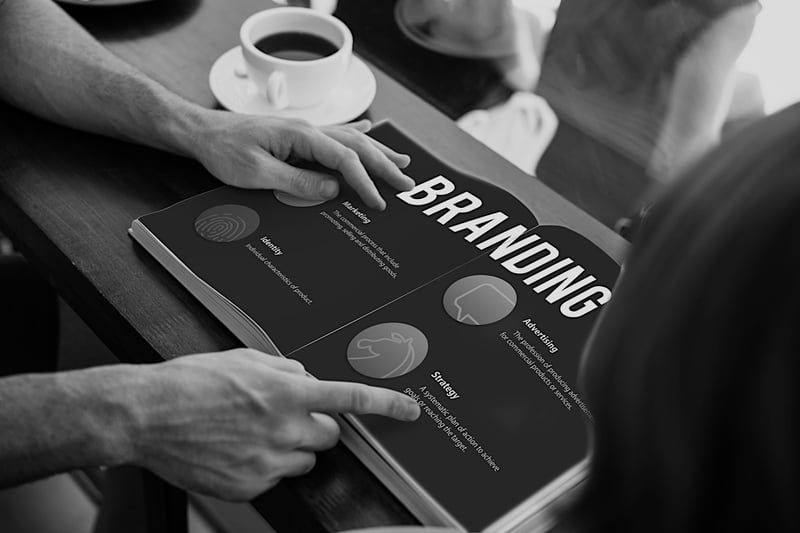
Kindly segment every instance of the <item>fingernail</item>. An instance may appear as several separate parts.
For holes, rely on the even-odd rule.
[[[405,420],[412,421],[417,420],[421,413],[420,408],[417,402],[410,398],[406,402],[408,407],[405,415]]]
[[[372,128],[372,122],[367,119],[363,119],[358,121],[349,123],[348,126],[364,133],[368,131]]]
[[[321,193],[322,197],[327,198],[331,198],[335,197],[338,193],[338,182],[332,181],[327,181],[322,184],[321,189]]]
[[[407,167],[410,163],[411,162],[411,158],[409,155],[405,154],[398,154],[400,155],[399,160],[397,163],[398,167],[403,168]]]
[[[415,180],[409,176],[405,176],[406,180],[405,189],[403,190],[410,190],[414,188],[416,184]]]

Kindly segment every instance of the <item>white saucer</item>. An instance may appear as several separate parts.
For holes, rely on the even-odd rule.
[[[422,4],[423,0],[399,0],[395,5],[394,16],[399,28],[405,36],[423,48],[442,54],[456,57],[478,59],[494,59],[512,56],[517,53],[515,39],[503,34],[478,42],[463,41],[436,34],[431,26],[434,17]],[[536,37],[540,38],[543,32],[548,32],[553,28],[558,1],[550,0],[512,0],[512,15],[517,23],[526,23],[534,27]],[[538,43],[543,50],[544,43]]]
[[[426,9],[422,6],[423,0],[401,0],[396,3],[394,15],[398,26],[405,36],[417,44],[432,51],[455,57],[488,59],[513,55],[515,51],[513,39],[504,34],[479,42],[473,42],[457,40],[434,33],[434,29],[430,27],[436,17],[432,14],[428,14]]]
[[[344,123],[355,119],[368,109],[376,94],[376,81],[374,75],[366,64],[358,58],[353,56],[343,81],[332,90],[328,98],[320,104],[305,108],[276,109],[257,93],[256,88],[244,74],[244,63],[240,47],[235,47],[218,58],[210,70],[209,81],[212,92],[220,104],[231,111],[242,113],[304,119],[318,126]]]

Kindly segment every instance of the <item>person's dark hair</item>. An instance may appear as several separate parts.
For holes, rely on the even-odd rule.
[[[563,515],[564,530],[616,532],[800,531],[800,295],[800,106],[795,106],[760,121],[724,143],[687,172],[651,209],[623,270],[623,275],[583,361],[582,382],[596,422],[589,477],[579,498]]]

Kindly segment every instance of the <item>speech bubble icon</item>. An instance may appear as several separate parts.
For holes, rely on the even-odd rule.
[[[443,306],[450,317],[461,323],[474,326],[488,325],[504,318],[513,311],[517,302],[517,294],[513,287],[506,281],[497,277],[485,275],[473,275],[461,279],[453,283],[445,292],[443,299]]]

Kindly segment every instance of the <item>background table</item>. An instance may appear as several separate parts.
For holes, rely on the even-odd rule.
[[[574,92],[573,81],[562,79],[558,63],[549,54],[544,60],[537,92],[548,100],[559,118],[559,126],[551,143],[538,165],[537,178],[604,224],[613,228],[618,219],[633,214],[654,182],[646,173],[646,161],[620,151],[607,141],[587,132],[580,120],[576,121],[573,111],[583,103],[584,94]],[[472,109],[487,108],[502,102],[512,94],[512,90],[503,80],[504,69],[510,67],[509,59],[477,59],[447,56],[425,49],[406,37],[399,28],[394,15],[396,1],[340,0],[336,14],[354,30],[355,44],[360,53],[451,119],[456,120]],[[605,133],[612,136],[639,136],[646,139],[645,130],[659,127],[660,117],[654,115],[626,126],[627,131],[615,131],[615,124],[610,124]],[[567,37],[557,23],[553,31],[560,38]],[[601,102],[601,107],[606,108],[614,102]],[[613,4],[615,0],[596,0]],[[590,111],[582,109],[582,114],[591,115]],[[571,0],[562,0],[562,7]]]
[[[132,219],[219,185],[198,163],[160,152],[62,128],[34,118],[5,105],[0,105],[0,227],[123,362],[152,362],[189,353],[223,350],[240,343],[154,260],[127,236]],[[184,97],[209,107],[217,106],[207,82],[209,69],[218,56],[237,44],[239,24],[250,14],[266,7],[262,0],[161,0],[145,4],[114,8],[72,8],[68,11],[114,52]],[[378,85],[377,97],[367,115],[374,120],[389,118],[449,164],[523,192],[542,222],[568,225],[618,257],[626,245],[617,235],[535,179],[520,172],[496,154],[459,130],[450,119],[373,65]],[[329,531],[388,524],[411,524],[417,521],[342,445],[320,454],[316,469],[305,477],[287,479],[252,503],[279,531]],[[165,491],[159,503],[169,506],[176,493]]]

